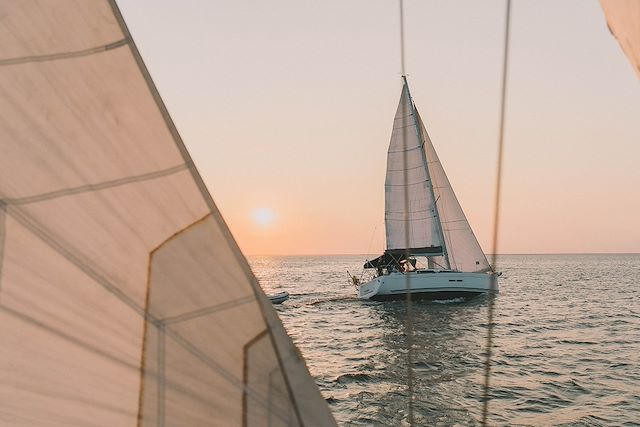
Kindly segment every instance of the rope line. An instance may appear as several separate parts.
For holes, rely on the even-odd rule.
[[[496,271],[497,263],[499,219],[501,192],[502,170],[504,146],[504,128],[506,104],[506,98],[509,44],[511,8],[511,0],[506,0],[505,27],[502,80],[501,107],[497,162],[496,187],[496,194],[494,212],[494,225],[492,241],[492,248],[491,265],[494,271]],[[488,323],[486,347],[486,357],[484,365],[484,379],[482,405],[482,425],[487,425],[490,386],[492,347],[494,324],[494,297],[490,296],[488,300]],[[497,277],[494,273],[491,282],[491,293],[495,293]]]
[[[408,349],[407,354],[407,382],[408,408],[407,421],[410,426],[414,426],[414,417],[413,398],[414,392],[413,369],[413,320],[412,305],[410,287],[410,275],[406,274],[405,277],[406,301],[406,314],[405,331]],[[410,255],[410,227],[408,218],[409,206],[408,170],[407,167],[408,162],[407,131],[407,125],[402,126],[402,156],[404,169],[403,172],[404,194],[405,248],[405,256],[407,260]],[[401,71],[403,79],[403,91],[407,91],[405,95],[408,99],[403,105],[404,118],[408,117],[407,104],[411,102],[406,84],[405,59],[404,26],[404,4],[403,0],[399,0],[400,36],[400,53]]]
[[[403,0],[399,0],[399,8],[400,30],[400,54],[401,70],[402,76],[405,76],[405,54],[404,31],[404,9]],[[406,135],[403,134],[403,139],[405,139]]]

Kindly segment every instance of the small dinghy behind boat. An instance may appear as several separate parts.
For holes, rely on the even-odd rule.
[[[284,291],[270,296],[268,296],[272,303],[275,304],[280,304],[290,298],[288,292]]]

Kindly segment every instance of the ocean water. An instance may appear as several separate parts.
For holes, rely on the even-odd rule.
[[[495,300],[495,320],[489,425],[565,425],[569,426],[640,425],[640,255],[507,255],[499,257],[500,293]],[[310,370],[340,425],[402,425],[407,423],[407,367],[406,302],[364,302],[357,299],[346,272],[360,273],[364,256],[294,256],[290,257],[251,257],[250,262],[266,293],[287,290],[292,298],[276,308],[284,325],[304,356]],[[413,302],[414,354],[413,361],[415,425],[478,425],[481,418],[481,403],[487,324],[487,297],[480,297],[469,301]]]

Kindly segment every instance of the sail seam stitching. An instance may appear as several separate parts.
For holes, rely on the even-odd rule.
[[[413,146],[413,147],[401,150],[391,150],[387,151],[388,154],[395,153],[399,153],[411,151],[421,148],[422,145],[416,145],[418,146]]]
[[[422,209],[420,210],[413,210],[412,213],[416,213],[427,212],[433,211],[430,209]],[[404,212],[402,211],[387,211],[386,214],[400,214],[404,215]]]
[[[401,172],[418,169],[422,169],[423,167],[423,165],[418,166],[404,169],[387,169],[388,172]]]
[[[395,126],[391,129],[393,130],[397,130],[413,128],[414,126],[411,124],[402,126]],[[412,115],[408,116],[402,118],[411,117],[411,116]]]
[[[0,294],[2,290],[2,272],[4,252],[5,234],[5,227],[6,213],[5,208],[6,210],[6,202],[0,198]]]
[[[126,177],[94,184],[90,184],[82,186],[63,189],[37,195],[23,197],[10,199],[5,199],[5,203],[12,205],[21,205],[39,202],[65,196],[78,194],[86,192],[97,191],[120,186],[132,183],[150,180],[174,174],[188,168],[188,164],[181,164],[176,166],[161,170],[152,172],[145,174]]]
[[[204,316],[235,307],[241,305],[255,301],[255,297],[252,295],[212,306],[200,309],[167,318],[159,319],[163,324],[167,325],[187,320],[191,320],[198,317]]]
[[[424,217],[418,218],[402,219],[384,218],[389,221],[402,222],[409,222],[426,220],[431,219],[436,217],[434,216],[432,217]]]
[[[245,386],[248,386],[247,379],[248,381],[248,364],[247,355],[248,351],[253,344],[258,341],[263,337],[268,334],[268,325],[264,325],[267,327],[251,339],[243,346],[243,377],[242,381]],[[247,397],[246,393],[242,393],[242,426],[245,427],[247,426]]]
[[[114,42],[91,48],[82,50],[40,55],[36,55],[21,57],[4,59],[0,59],[0,66],[14,65],[35,62],[41,62],[73,58],[82,57],[104,52],[129,44],[129,38],[125,38]]]
[[[429,182],[429,179],[425,180],[424,180],[411,183],[404,184],[385,184],[385,186],[400,187],[416,185],[421,184],[428,182]]]

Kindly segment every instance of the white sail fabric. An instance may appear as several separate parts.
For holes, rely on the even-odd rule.
[[[229,426],[240,425],[304,426],[336,425],[325,402],[269,302],[263,294],[199,176],[145,68],[115,3],[107,0],[22,0],[0,2],[0,219],[0,425],[77,426]]]
[[[442,244],[435,219],[436,215],[434,201],[432,193],[429,189],[429,178],[425,165],[424,151],[419,137],[408,87],[405,81],[395,117],[387,158],[387,167],[385,185],[385,219],[387,250],[407,249],[406,226],[408,221],[409,245],[410,252],[417,253],[428,251],[428,248],[440,248]],[[405,187],[408,191],[408,203],[405,203]],[[407,174],[407,185],[405,186],[405,170]],[[441,251],[436,249],[436,254]]]
[[[425,142],[425,147],[428,169],[432,180],[434,194],[437,201],[436,205],[438,210],[444,236],[450,268],[457,271],[470,272],[484,272],[492,270],[490,265],[479,244],[454,192],[419,114],[417,115]],[[434,257],[433,262],[442,267],[446,266],[446,260],[442,257]]]
[[[640,1],[636,0],[600,0],[601,5],[605,13],[608,26],[611,32],[616,38],[633,67],[638,77],[640,78]]]

